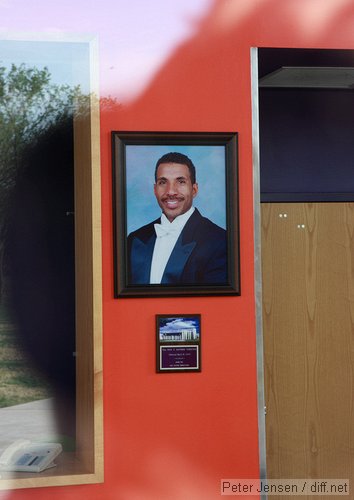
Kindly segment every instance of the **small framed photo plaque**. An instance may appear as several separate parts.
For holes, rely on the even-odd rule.
[[[188,314],[184,315],[156,315],[156,370],[158,373],[167,372],[201,372],[201,318],[200,314]]]

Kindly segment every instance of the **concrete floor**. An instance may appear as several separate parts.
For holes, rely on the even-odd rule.
[[[21,439],[28,439],[32,441],[55,441],[57,434],[56,422],[54,416],[53,399],[45,399],[24,404],[17,405],[0,409],[0,453],[16,440]]]

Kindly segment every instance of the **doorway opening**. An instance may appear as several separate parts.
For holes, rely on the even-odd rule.
[[[354,118],[354,50],[260,48],[252,50],[254,179],[255,193],[255,245],[259,379],[259,413],[261,477],[270,479],[293,478],[354,478],[354,464],[351,451],[354,440],[354,427],[351,423],[354,405],[352,392],[354,360],[353,321],[354,204]]]

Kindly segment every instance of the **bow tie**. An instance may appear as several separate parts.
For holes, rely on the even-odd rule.
[[[157,237],[161,237],[170,235],[178,231],[178,227],[174,226],[171,226],[171,227],[160,224],[154,224],[154,226]]]

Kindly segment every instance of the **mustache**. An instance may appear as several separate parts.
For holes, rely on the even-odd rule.
[[[162,201],[173,200],[181,201],[184,200],[184,197],[177,195],[166,195],[161,198]]]

